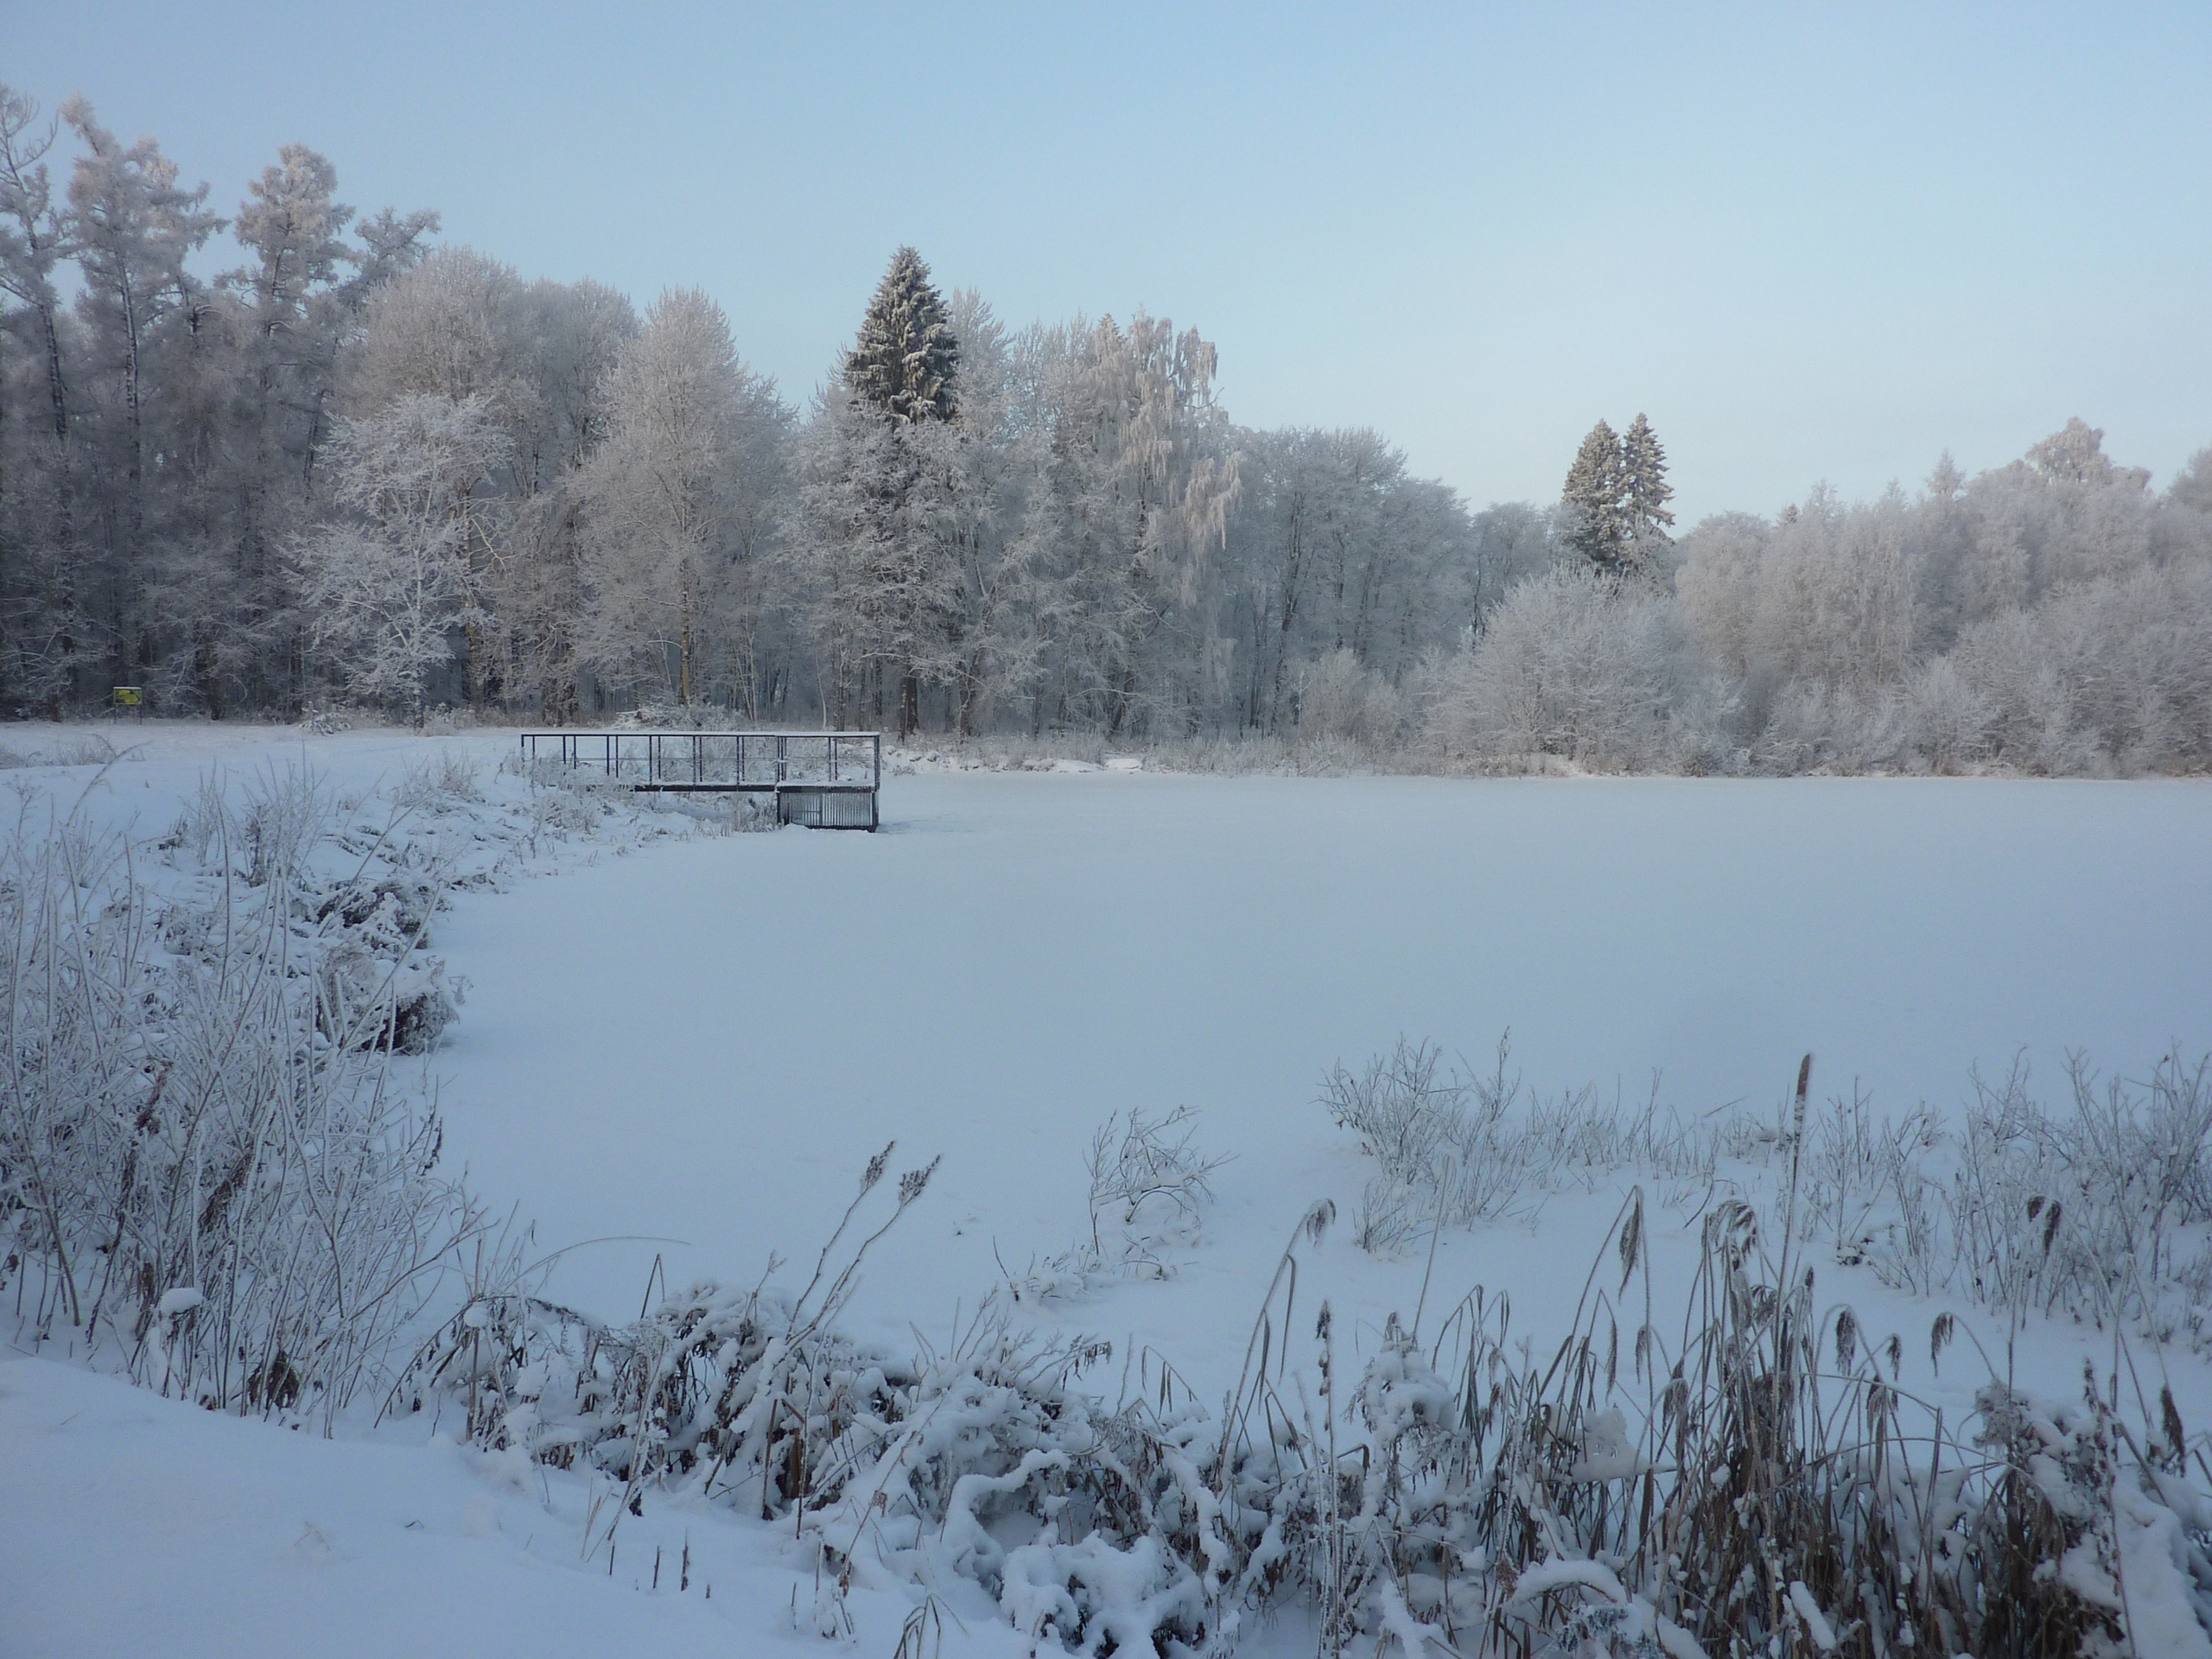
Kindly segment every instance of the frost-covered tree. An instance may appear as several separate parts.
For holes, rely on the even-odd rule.
[[[578,479],[578,493],[588,522],[584,579],[589,599],[579,634],[580,658],[605,677],[621,681],[662,680],[678,705],[689,704],[703,687],[702,658],[709,639],[719,637],[734,651],[746,686],[752,684],[751,640],[764,607],[764,547],[788,416],[771,384],[740,361],[722,309],[699,289],[671,289],[654,302],[640,333],[623,346],[601,391],[607,432]]]
[[[1674,515],[1666,505],[1674,493],[1667,480],[1665,454],[1643,413],[1639,413],[1625,433],[1618,435],[1602,419],[1582,441],[1563,486],[1560,516],[1564,541],[1595,569],[1608,575],[1655,573],[1668,546]]]
[[[452,661],[460,629],[485,620],[474,577],[477,549],[493,533],[495,509],[483,491],[486,478],[508,461],[510,446],[482,392],[457,399],[429,391],[404,394],[376,415],[341,422],[328,448],[333,498],[350,517],[324,527],[302,543],[298,559],[303,596],[314,618],[314,643],[333,652],[334,666],[351,695],[403,710],[418,725],[423,719],[433,677]]]
[[[148,478],[152,454],[167,451],[149,441],[148,394],[166,347],[195,347],[193,334],[205,312],[205,288],[187,269],[186,261],[224,222],[204,207],[208,187],[183,188],[176,167],[149,137],[125,146],[99,123],[90,105],[79,96],[64,103],[60,116],[85,148],[73,165],[68,193],[70,245],[83,283],[74,307],[83,329],[90,384],[104,390],[77,417],[90,422],[92,462],[103,474],[99,513],[84,527],[97,533],[101,550],[79,598],[101,636],[110,671],[119,678],[151,657],[148,614],[139,600],[143,575],[159,555],[149,535],[153,510]]]
[[[1675,494],[1666,477],[1666,454],[1643,413],[1639,412],[1621,438],[1622,510],[1625,536],[1633,562],[1647,569],[1655,564],[1660,551],[1669,544],[1675,516],[1666,505]]]
[[[1605,767],[1665,767],[1678,747],[1669,718],[1691,689],[1695,672],[1672,601],[1644,583],[1621,583],[1605,572],[1578,563],[1522,582],[1497,608],[1478,642],[1446,671],[1428,715],[1430,736],[1450,751],[1520,761],[1543,755]]]
[[[1626,485],[1620,441],[1608,423],[1601,419],[1582,440],[1561,490],[1560,514],[1565,541],[1596,569],[1611,573],[1623,567],[1630,531],[1625,514]]]
[[[893,421],[907,423],[950,419],[957,408],[955,386],[961,346],[950,327],[944,301],[930,280],[930,269],[912,246],[899,248],[866,309],[857,338],[843,360],[843,378],[848,390]]]
[[[1553,514],[1527,503],[1500,503],[1474,513],[1470,520],[1471,550],[1465,564],[1450,563],[1437,575],[1445,588],[1462,589],[1447,601],[1453,643],[1461,629],[1479,632],[1484,616],[1518,581],[1549,568],[1557,556]]]
[[[350,315],[343,294],[363,255],[342,237],[354,210],[335,200],[336,173],[327,159],[302,145],[289,144],[251,185],[232,226],[248,261],[219,278],[207,325],[194,330],[194,349],[170,365],[166,380],[173,412],[192,394],[202,405],[188,423],[207,434],[206,446],[175,445],[164,463],[188,468],[196,511],[168,566],[160,596],[171,621],[166,699],[221,715],[235,702],[265,704],[272,690],[273,656],[283,651],[283,553],[315,512],[316,454],[327,435],[339,354]],[[198,369],[197,385],[184,385],[187,367]]]
[[[1399,687],[1425,652],[1450,647],[1485,600],[1473,524],[1452,491],[1408,474],[1403,454],[1371,429],[1236,434],[1240,493],[1228,517],[1219,624],[1234,641],[1240,722],[1260,732],[1311,727],[1317,686],[1332,711],[1323,722],[1339,736],[1376,722],[1344,714],[1369,684]]]
[[[42,130],[27,99],[0,94],[0,412],[40,413],[36,425],[0,419],[0,685],[14,705],[102,696],[119,679],[143,685],[161,708],[261,708],[296,695],[304,659],[284,549],[322,508],[315,454],[327,429],[342,348],[375,285],[407,265],[435,216],[384,213],[346,238],[351,211],[334,200],[334,175],[324,158],[293,145],[255,181],[235,223],[245,264],[209,280],[196,262],[218,220],[151,138],[123,145],[79,99]],[[75,144],[64,202],[48,177],[50,146],[65,133]]]
[[[1039,642],[1024,624],[1028,573],[1011,532],[1017,520],[1024,478],[1026,432],[1015,384],[1017,369],[1009,339],[986,302],[975,290],[960,290],[948,301],[949,319],[960,345],[960,397],[954,420],[925,423],[914,435],[931,480],[926,529],[935,545],[931,593],[932,650],[923,663],[927,679],[944,697],[946,723],[960,734],[970,734],[1032,671]]]
[[[511,429],[515,442],[505,556],[497,568],[493,597],[501,620],[509,695],[565,723],[581,713],[579,635],[588,607],[584,581],[588,524],[580,485],[586,463],[607,432],[606,392],[617,357],[640,328],[634,308],[619,291],[588,279],[574,283],[534,283],[518,296],[522,368],[534,391],[526,416]]]
[[[58,135],[54,124],[40,123],[38,106],[26,94],[0,83],[0,297],[13,302],[0,316],[0,346],[13,346],[0,355],[0,681],[16,701],[56,709],[80,646],[81,621],[76,615],[76,555],[70,400],[61,346],[64,321],[55,272],[68,251],[68,224],[55,199],[46,159]]]
[[[1134,728],[1190,729],[1205,707],[1227,692],[1227,651],[1209,613],[1217,594],[1209,579],[1238,489],[1239,458],[1213,393],[1217,351],[1198,334],[1137,312],[1126,329],[1109,318],[1047,331],[1032,344],[1038,400],[1033,448],[1037,470],[1027,493],[1017,543],[1055,637],[1027,690],[1033,728],[1062,721],[1099,725],[1112,737]]]
[[[936,529],[944,468],[931,461],[932,430],[956,420],[959,346],[926,265],[912,247],[900,248],[869,302],[838,383],[823,399],[805,443],[805,493],[798,547],[813,596],[812,623],[825,690],[840,709],[867,704],[880,721],[887,692],[893,696],[895,728],[903,738],[919,727],[924,685],[942,644],[940,591],[947,580]]]

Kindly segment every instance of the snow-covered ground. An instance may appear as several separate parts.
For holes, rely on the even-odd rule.
[[[1816,1096],[1863,1088],[1878,1111],[1957,1103],[1974,1064],[1999,1073],[2024,1052],[2055,1096],[2067,1050],[2139,1073],[2168,1047],[2212,1045],[2212,784],[1948,780],[1474,780],[924,772],[886,781],[883,833],[630,837],[538,861],[563,873],[456,894],[433,940],[469,995],[437,1058],[449,1155],[560,1255],[548,1294],[610,1319],[635,1313],[653,1275],[753,1282],[778,1252],[802,1281],[870,1155],[895,1137],[894,1169],[944,1159],[924,1198],[870,1258],[847,1325],[868,1341],[944,1344],[960,1312],[1088,1233],[1084,1148],[1109,1113],[1198,1109],[1197,1145],[1228,1155],[1198,1241],[1167,1250],[1171,1274],[1026,1305],[1023,1319],[1112,1339],[1116,1358],[1088,1382],[1111,1397],[1149,1352],[1214,1394],[1233,1381],[1275,1256],[1314,1199],[1351,1213],[1372,1167],[1315,1102],[1322,1074],[1410,1037],[1433,1037],[1482,1070],[1510,1027],[1515,1066],[1545,1093],[1587,1083],[1697,1115],[1780,1102],[1809,1049]],[[588,1478],[484,1461],[410,1427],[334,1444],[198,1413],[48,1359],[0,1362],[0,1650],[9,1654],[732,1651],[794,1641],[812,1596],[758,1526],[651,1504],[624,1535],[617,1570],[579,1562]],[[429,743],[495,759],[512,739],[152,728],[87,805],[105,819],[165,830],[214,756],[235,772],[306,753],[343,792],[397,772]],[[1540,1334],[1564,1322],[1626,1178],[1440,1241],[1432,1306],[1479,1284],[1512,1291],[1520,1325]],[[1427,1262],[1366,1255],[1339,1227],[1307,1262],[1354,1346],[1414,1302]],[[1936,1403],[1967,1399],[1974,1363],[1926,1366],[1930,1303],[1887,1292],[1863,1269],[1822,1266],[1822,1297],[1850,1297],[1871,1333],[1904,1332],[1912,1382]],[[2063,1389],[2104,1338],[2040,1323],[2020,1340],[2020,1365]],[[981,1599],[954,1587],[945,1653],[1023,1651]],[[1662,1300],[1695,1247],[1694,1205],[1653,1216]],[[889,1652],[906,1606],[878,1592],[855,1599],[861,1651]],[[2212,1368],[2168,1355],[2183,1416],[2212,1418]],[[87,772],[0,773],[60,794]],[[688,1534],[695,1582],[671,1596],[667,1578]]]

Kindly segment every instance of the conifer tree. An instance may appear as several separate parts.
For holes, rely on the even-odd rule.
[[[1624,528],[1630,556],[1637,563],[1648,563],[1658,549],[1669,543],[1674,516],[1667,505],[1674,493],[1666,480],[1666,454],[1643,414],[1640,412],[1620,440]]]
[[[951,418],[955,411],[954,384],[959,346],[948,321],[944,301],[929,280],[929,268],[912,247],[899,248],[867,309],[857,339],[843,365],[846,382],[854,393],[899,424]]]
[[[1599,569],[1610,572],[1621,569],[1627,537],[1624,503],[1626,490],[1621,442],[1608,423],[1601,418],[1583,440],[1563,486],[1562,503],[1566,518],[1566,541]]]
[[[838,614],[823,631],[826,663],[837,658],[838,704],[854,690],[880,714],[887,690],[895,695],[895,721],[902,740],[919,727],[925,664],[940,642],[938,592],[946,574],[936,527],[948,478],[939,441],[957,434],[955,388],[960,353],[943,297],[929,281],[929,269],[912,247],[899,248],[874,293],[842,367],[847,398],[828,418],[814,512],[818,590]]]
[[[1606,422],[1600,420],[1582,442],[1562,491],[1566,541],[1601,572],[1611,575],[1649,570],[1670,538],[1666,532],[1675,521],[1667,504],[1674,493],[1666,480],[1665,454],[1644,415],[1639,413],[1625,434],[1616,435]]]

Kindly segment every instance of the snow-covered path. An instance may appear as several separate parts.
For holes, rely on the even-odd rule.
[[[1231,1153],[1213,1235],[1173,1285],[1130,1287],[1079,1320],[1170,1345],[1183,1366],[1233,1365],[1268,1266],[1303,1205],[1326,1194],[1349,1208],[1364,1171],[1313,1099],[1326,1065],[1362,1060],[1400,1033],[1434,1037],[1479,1064],[1510,1026],[1516,1063],[1544,1090],[1594,1081],[1640,1099],[1658,1069],[1662,1100],[1688,1109],[1777,1100],[1808,1048],[1821,1093],[1862,1084],[1882,1110],[1957,1100],[1974,1063],[2000,1071],[2023,1049],[2050,1086],[2069,1047],[2132,1071],[2212,1033],[2212,785],[1969,780],[1464,780],[929,774],[889,779],[880,836],[793,832],[666,845],[505,894],[460,899],[441,944],[475,988],[442,1061],[452,1145],[493,1196],[537,1217],[543,1244],[633,1236],[575,1250],[552,1288],[602,1313],[634,1312],[656,1253],[672,1276],[755,1277],[772,1249],[811,1260],[868,1156],[895,1135],[903,1164],[945,1154],[935,1189],[872,1266],[856,1318],[887,1339],[946,1323],[998,1274],[1065,1247],[1084,1227],[1083,1146],[1109,1111],[1200,1107],[1203,1143]],[[1498,1282],[1495,1241],[1459,1240],[1438,1274]],[[1376,1308],[1405,1296],[1347,1249],[1343,1266]]]

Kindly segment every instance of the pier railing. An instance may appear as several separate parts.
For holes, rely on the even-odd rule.
[[[775,797],[779,821],[824,827],[875,829],[881,769],[880,732],[778,733],[640,730],[637,731],[533,731],[519,734],[520,752],[526,772],[536,778],[549,771],[585,772],[642,791],[761,793]]]

